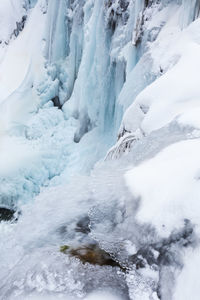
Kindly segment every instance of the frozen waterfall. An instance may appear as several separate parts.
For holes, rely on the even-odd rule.
[[[199,106],[200,46],[199,22],[200,0],[1,0],[0,9],[0,300],[52,299],[83,300],[199,300],[200,289],[198,283],[200,258],[199,253],[200,215],[199,170],[200,133]]]

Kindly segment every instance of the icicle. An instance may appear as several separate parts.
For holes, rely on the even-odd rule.
[[[46,37],[47,35],[45,54],[47,59],[50,63],[57,62],[57,61],[65,58],[67,49],[66,48],[67,42],[66,23],[65,25],[66,17],[66,13],[67,9],[65,0],[59,0],[59,2],[55,0],[51,0],[48,5],[47,18],[48,18],[47,23],[47,32]]]

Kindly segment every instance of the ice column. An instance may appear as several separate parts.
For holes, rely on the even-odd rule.
[[[182,27],[183,28],[187,27],[191,22],[192,22],[199,16],[200,8],[200,1],[198,0],[193,0],[187,1],[189,0],[183,0],[183,5],[182,3],[183,9]]]
[[[57,62],[57,61],[65,58],[67,51],[67,41],[66,22],[65,24],[66,18],[66,12],[67,10],[66,5],[66,1],[64,0],[50,0],[48,4],[48,9],[47,13],[48,15],[47,19],[46,32],[46,44],[45,55],[48,61],[51,63]]]

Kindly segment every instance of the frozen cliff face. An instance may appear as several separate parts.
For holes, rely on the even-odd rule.
[[[199,15],[199,1],[174,0],[48,0],[28,1],[2,1],[0,8],[1,21],[8,25],[1,27],[0,33],[2,37],[0,67],[0,217],[5,220],[6,209],[11,208],[19,211],[15,215],[10,210],[11,222],[0,222],[0,293],[2,300],[35,298],[94,299],[111,299],[186,300],[199,298],[198,278],[199,248],[198,242],[200,229],[199,216],[199,87],[200,54]],[[109,264],[91,264],[91,257],[89,262],[82,263],[80,257],[95,256],[100,250],[109,255]],[[79,258],[73,254],[79,251]],[[104,157],[106,161],[98,161]]]

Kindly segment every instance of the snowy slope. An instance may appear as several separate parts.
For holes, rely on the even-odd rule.
[[[25,5],[25,1],[23,0],[15,1],[10,0],[6,1],[1,1],[0,8],[0,20],[1,18],[0,25],[0,36],[1,44],[7,43],[7,45],[14,34],[14,30],[17,30],[17,21],[19,24],[22,20],[22,17],[26,15]]]

